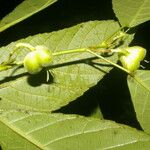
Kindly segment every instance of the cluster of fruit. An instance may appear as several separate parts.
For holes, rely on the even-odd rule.
[[[25,57],[23,62],[24,66],[30,74],[36,74],[41,71],[43,67],[47,67],[48,66],[52,63],[53,55],[51,51],[46,47],[42,45],[40,46],[41,45],[37,46],[36,46],[34,51],[28,53]],[[139,68],[140,64],[140,63],[144,58],[146,54],[146,49],[142,48],[144,47],[137,46],[133,46],[131,47],[123,48],[118,50],[118,58],[121,62],[123,67],[129,71],[130,73],[134,72]]]
[[[74,53],[81,52],[88,52],[105,61],[125,71],[130,74],[134,73],[140,66],[140,62],[145,58],[146,54],[146,49],[143,49],[145,48],[139,46],[135,46],[123,48],[118,48],[110,50],[108,51],[118,53],[118,58],[122,64],[123,67],[120,66],[106,59],[102,56],[96,53],[91,49],[85,48],[70,50],[62,51],[54,53],[47,47],[43,45],[38,45],[34,47],[28,43],[19,43],[17,44],[16,45],[16,49],[13,50],[10,54],[10,56],[8,60],[0,66],[1,68],[1,70],[5,70],[6,67],[10,68],[11,67],[9,63],[12,56],[19,47],[25,47],[29,49],[30,51],[24,58],[23,62],[21,62],[21,66],[23,64],[26,69],[28,73],[32,74],[36,74],[40,72],[44,67],[47,67],[51,65],[53,60],[53,57],[59,55]],[[107,48],[106,51],[107,52],[108,52]],[[15,63],[18,64],[20,63]]]
[[[39,46],[36,46],[34,51],[28,53],[25,57],[23,62],[24,66],[30,74],[36,74],[42,70],[44,66],[45,67],[49,66],[52,62],[52,52],[46,47],[42,45],[37,45]]]

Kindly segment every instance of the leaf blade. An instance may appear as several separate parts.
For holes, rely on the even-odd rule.
[[[53,64],[51,67],[50,71],[52,71],[53,77],[50,83],[46,83],[46,72],[44,71],[37,75],[28,75],[24,69],[25,68],[11,69],[7,71],[0,72],[0,93],[1,97],[0,106],[1,109],[21,109],[41,111],[52,111],[66,105],[80,96],[91,87],[104,77],[103,76],[113,67],[100,60],[95,60],[91,54],[85,53],[73,53],[75,54],[63,55],[54,58]],[[44,45],[54,52],[66,50],[70,49],[85,48],[97,45],[116,33],[120,28],[118,23],[110,20],[111,21],[92,21],[85,23],[80,24],[76,26],[66,29],[50,33],[39,34],[34,36],[31,36],[25,39],[12,43],[7,46],[0,49],[0,60],[1,62],[5,61],[7,57],[10,52],[14,47],[16,43],[21,42],[25,42],[29,43],[34,46],[39,45]],[[17,61],[23,60],[27,52],[23,49],[18,53]],[[107,59],[116,62],[117,60],[117,55],[113,55]],[[125,43],[126,45],[130,43],[131,40]]]
[[[150,82],[149,77],[150,71],[138,71],[136,74],[137,77],[143,85],[147,87],[148,88],[145,88],[141,85],[135,81],[129,80],[128,81],[129,88],[131,93],[132,100],[137,117],[138,120],[140,124],[144,130],[146,132],[150,134],[150,115],[149,117],[150,109],[149,111],[150,105],[150,100],[149,102],[150,96]]]
[[[3,18],[0,22],[0,32],[1,32],[14,25],[29,17],[38,12],[42,10],[56,2],[58,0],[46,0],[38,1],[30,0],[26,0],[19,5],[9,14]]]
[[[0,91],[1,99],[0,104],[1,109],[31,109],[45,111],[50,111],[55,110],[67,104],[71,101],[82,95],[84,92],[94,85],[102,78],[106,71],[111,67],[103,66],[104,72],[101,72],[99,69],[96,69],[83,61],[83,63],[79,60],[86,59],[92,55],[85,53],[80,54],[76,53],[77,54],[63,55],[55,58],[53,64],[60,64],[61,67],[56,67],[52,68],[54,76],[54,82],[48,84],[44,82],[45,72],[41,72],[41,74],[34,76],[27,76],[24,69],[22,68],[15,71],[14,69],[2,72],[0,72],[1,87]],[[44,45],[54,52],[58,51],[63,50],[86,47],[97,44],[107,38],[119,29],[119,25],[113,21],[106,21],[102,22],[96,21],[94,22],[89,22],[78,25],[68,29],[66,29],[56,32],[41,34],[18,41],[12,43],[6,47],[0,48],[0,60],[1,62],[5,61],[8,55],[13,48],[16,43],[21,42],[27,42],[35,46],[39,44]],[[22,50],[19,55],[17,59],[18,61],[23,59],[27,51]],[[75,63],[68,65],[61,66],[65,62],[71,62],[74,61]],[[110,59],[115,61],[115,56]],[[11,76],[9,76],[13,72],[15,73]],[[8,83],[6,81],[8,77]],[[96,66],[98,68],[101,66]]]
[[[148,0],[139,0],[135,1],[129,0],[127,1],[113,0],[113,9],[118,19],[122,26],[129,27],[133,27],[145,22],[149,20],[150,20],[150,1]]]
[[[41,149],[71,149],[75,150],[79,148],[82,149],[111,149],[116,148],[120,149],[127,146],[129,147],[139,148],[136,146],[142,146],[146,148],[150,145],[150,137],[142,132],[136,130],[132,128],[122,125],[116,123],[111,121],[101,120],[72,115],[54,114],[37,113],[29,112],[28,113],[22,112],[11,111],[7,112],[1,114],[1,121],[5,119],[5,124],[6,126],[11,124],[11,126],[16,127],[18,131],[22,131],[24,134],[24,136],[28,136],[26,140],[33,142],[29,140],[34,140],[42,145]],[[14,136],[12,145],[9,144],[8,136],[2,139],[2,137],[0,136],[1,141],[5,142],[7,141],[6,149],[9,149],[9,147],[16,147],[14,145],[18,146]],[[1,135],[7,134],[8,134],[9,130],[1,130],[2,134]],[[16,134],[20,134],[17,131]],[[24,143],[25,144],[28,142]]]

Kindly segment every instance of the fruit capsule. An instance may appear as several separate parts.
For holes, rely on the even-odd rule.
[[[35,47],[37,55],[38,62],[40,63],[42,67],[46,67],[50,65],[52,62],[52,53],[47,47],[40,45],[39,45]]]
[[[41,65],[39,64],[36,51],[34,51],[29,53],[25,56],[24,60],[23,65],[24,63],[24,66],[30,74],[35,74],[39,73],[42,69]]]
[[[126,55],[121,53],[119,53],[118,57],[122,64],[122,66],[131,72],[135,72],[140,66],[140,61],[142,61],[145,57],[146,53],[146,49],[142,48],[144,47],[137,46],[133,46],[133,47],[124,48],[125,51],[128,52]]]

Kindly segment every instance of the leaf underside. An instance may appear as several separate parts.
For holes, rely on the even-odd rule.
[[[127,27],[133,27],[138,25],[149,20],[150,20],[150,0],[135,0],[137,1],[131,0],[113,0],[113,9],[119,21],[124,28],[124,26]]]
[[[106,63],[100,60],[95,64],[89,58],[93,58],[92,54],[84,53],[75,53],[68,55],[63,55],[54,58],[53,64],[50,70],[52,73],[53,80],[49,83],[46,82],[46,70],[37,75],[31,75],[27,74],[24,68],[14,68],[7,71],[0,72],[0,109],[4,110],[11,109],[24,109],[28,110],[49,111],[55,110],[67,104],[73,100],[80,96],[87,90],[91,87],[95,85],[100,79],[102,79],[106,72],[113,68]],[[112,35],[119,30],[119,26],[117,22],[111,21],[90,21],[92,22],[83,23],[73,27],[55,32],[49,33],[40,34],[23,39],[12,43],[5,47],[0,48],[0,58],[1,62],[5,61],[8,56],[10,52],[14,47],[16,43],[23,42],[28,42],[34,46],[39,45],[45,45],[54,52],[63,50],[80,48],[97,45]],[[20,49],[19,53],[18,51],[17,61],[23,60],[24,57],[27,52],[25,49]],[[117,60],[114,54],[108,58],[115,62]]]
[[[138,131],[135,129],[109,121],[83,117],[72,115],[52,114],[24,112],[11,111],[7,112],[1,114],[1,121],[0,126],[1,130],[0,139],[3,149],[29,149],[39,150],[61,149],[65,150],[70,149],[75,150],[79,149],[84,150],[84,149],[88,150],[105,149],[126,149],[124,148],[135,149],[147,149],[150,145],[150,137],[142,132]]]
[[[136,76],[140,81],[143,85],[147,87],[147,89],[145,88],[141,85],[135,81],[130,79],[128,79],[128,83],[132,99],[132,100],[137,117],[138,120],[144,131],[150,134],[150,71],[137,71]]]

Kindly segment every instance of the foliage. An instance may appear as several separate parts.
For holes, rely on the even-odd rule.
[[[126,1],[116,0],[112,0],[113,10],[119,20],[97,20],[84,22],[61,30],[44,33],[40,33],[23,38],[16,41],[12,41],[7,45],[0,48],[0,141],[2,149],[40,149],[45,150],[54,149],[75,149],[73,150],[82,149],[139,149],[148,150],[150,146],[150,87],[149,70],[140,69],[133,73],[131,73],[118,64],[118,56],[115,51],[131,45],[137,30],[135,30],[140,24],[150,20],[150,12],[149,14],[150,2],[147,0],[138,0],[134,2],[131,0]],[[120,96],[120,100],[125,109],[125,114],[132,116],[136,115],[136,123],[132,126],[125,120],[119,123],[114,122],[115,120],[111,118],[107,118],[105,108],[115,102],[115,97],[113,97],[114,92],[106,105],[102,105],[106,101],[105,96],[99,97],[115,90],[109,88],[107,82],[112,85],[111,71],[117,67],[121,71],[125,78],[123,79],[119,73],[116,74],[116,85],[125,79],[128,84],[124,92],[125,93],[129,90],[131,96],[131,100],[126,100]],[[30,48],[25,47],[20,47],[10,56],[18,43],[27,43],[34,48],[38,45],[42,45],[52,51],[53,57],[53,61],[51,65],[43,68],[40,73],[33,75],[29,74],[22,64],[18,66],[18,62],[23,61]],[[10,13],[0,21],[0,32],[1,32],[14,25],[53,4],[57,0],[25,0]],[[116,107],[121,107],[120,103],[115,103]],[[97,96],[93,97],[91,96],[98,91]],[[121,87],[116,87],[116,90],[120,90]],[[57,4],[62,3],[58,0]],[[132,111],[129,110],[132,106]]]

